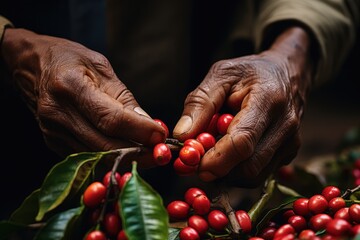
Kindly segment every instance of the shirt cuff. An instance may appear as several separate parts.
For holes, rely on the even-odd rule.
[[[3,35],[6,28],[9,27],[13,27],[13,25],[9,20],[2,16],[0,16],[0,44],[2,41]]]
[[[271,36],[271,27],[282,22],[296,22],[306,27],[312,34],[317,43],[316,46],[317,47],[318,59],[314,85],[316,85],[331,79],[338,73],[341,66],[348,54],[355,41],[356,35],[356,27],[352,19],[351,13],[345,4],[340,1],[331,1],[299,0],[275,0],[271,1],[265,1],[261,8],[257,24],[255,35],[256,48],[261,51],[265,47],[270,47],[265,45],[267,40],[277,36]]]

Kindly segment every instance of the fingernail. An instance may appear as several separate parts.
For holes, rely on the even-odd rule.
[[[180,135],[184,133],[185,133],[191,129],[192,125],[192,118],[189,116],[183,115],[185,116],[182,116],[176,125],[173,131],[173,134],[176,135]]]
[[[140,107],[136,107],[135,106],[134,111],[143,116],[149,117],[150,119],[150,116]]]
[[[216,177],[218,176],[216,176],[212,173],[208,171],[202,171],[204,172],[200,172],[199,175],[200,179],[201,179],[206,182],[212,181],[218,178]]]

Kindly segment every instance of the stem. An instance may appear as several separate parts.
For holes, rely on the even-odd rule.
[[[341,197],[345,199],[347,198],[352,194],[360,190],[360,185],[356,186],[355,188],[351,189],[347,189]]]
[[[214,199],[213,204],[214,207],[220,207],[225,210],[225,212],[227,215],[229,219],[232,231],[232,233],[236,235],[238,237],[241,231],[241,228],[236,218],[235,212],[229,202],[229,197],[227,193],[221,193],[218,197]]]
[[[272,179],[268,179],[266,184],[265,189],[261,197],[252,207],[248,212],[250,218],[253,223],[257,222],[257,220],[261,213],[262,212],[269,201],[274,192],[275,186],[275,180],[271,178]]]
[[[169,146],[170,150],[178,151],[183,147],[183,143],[176,139],[172,138],[167,138],[165,141],[165,143]]]
[[[122,159],[128,154],[134,153],[138,153],[142,151],[144,147],[138,146],[137,147],[133,147],[118,149],[116,150],[118,154],[116,158],[115,159],[114,164],[111,171],[111,175],[109,185],[108,184],[106,194],[105,201],[102,207],[100,215],[97,222],[100,223],[103,221],[105,215],[108,202],[110,202],[111,197],[110,196],[112,192],[111,190],[114,189],[115,191],[113,195],[118,196],[119,191],[118,184],[115,177],[115,174]]]

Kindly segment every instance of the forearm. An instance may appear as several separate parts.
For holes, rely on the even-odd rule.
[[[278,78],[284,80],[284,86],[292,86],[287,90],[290,90],[292,94],[292,100],[295,101],[296,112],[300,118],[302,117],[304,108],[308,94],[314,83],[315,70],[318,59],[312,50],[313,40],[307,31],[301,27],[297,26],[283,29],[270,45],[268,49],[260,53],[260,56],[265,56],[266,59],[270,55],[272,60],[278,64],[278,68],[286,71],[277,71],[277,74],[281,73],[286,76],[278,76]]]
[[[266,49],[277,34],[277,30],[279,26],[288,25],[295,25],[304,27],[311,35],[314,40],[313,50],[317,50],[318,58],[315,73],[315,80],[314,84],[320,84],[325,81],[333,79],[336,75],[354,42],[356,33],[356,26],[359,22],[359,10],[356,6],[356,1],[351,0],[347,1],[339,0],[330,1],[298,0],[264,0],[260,9],[260,13],[257,21],[255,38],[258,50]]]
[[[9,71],[12,72],[22,63],[22,67],[37,69],[33,66],[39,64],[38,59],[36,56],[38,54],[41,44],[38,44],[40,39],[37,34],[30,31],[23,29],[13,28],[9,28],[4,31],[2,44],[1,45],[1,57],[6,65]],[[23,63],[25,63],[30,66],[23,66]],[[32,61],[28,61],[31,57]]]

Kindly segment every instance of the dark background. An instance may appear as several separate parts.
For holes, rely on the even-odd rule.
[[[37,124],[33,117],[15,91],[9,86],[0,89],[1,129],[2,140],[0,146],[1,159],[0,176],[1,191],[0,198],[0,215],[1,219],[5,218],[34,190],[39,187],[50,168],[61,159],[46,148]],[[352,128],[360,125],[360,80],[358,74],[360,67],[358,59],[360,55],[360,43],[358,39],[356,45],[346,61],[340,74],[332,81],[313,90],[309,98],[301,131],[303,144],[295,161],[306,161],[317,155],[332,153],[346,132]],[[64,37],[76,40],[76,29],[72,29],[70,25],[69,5],[67,1],[23,1],[12,1],[11,8],[7,1],[1,4],[0,14],[9,18],[18,27],[28,28],[40,33]],[[106,53],[106,49],[101,45],[103,38],[93,43],[90,36],[88,42],[82,42],[98,51]],[[93,16],[96,23],[100,26],[105,23],[102,14]],[[89,1],[101,6],[101,1]]]

